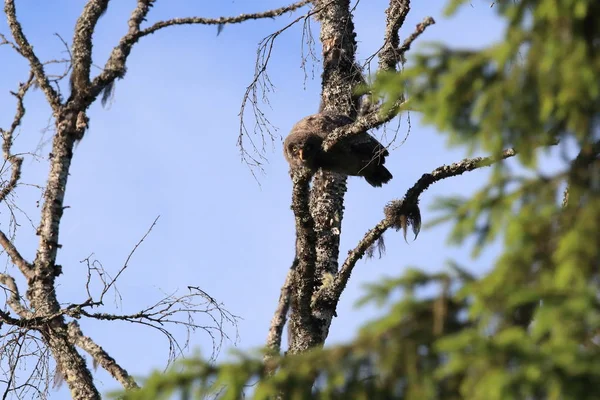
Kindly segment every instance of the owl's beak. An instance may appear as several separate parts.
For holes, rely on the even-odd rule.
[[[303,156],[303,149],[299,149],[298,151],[298,155],[301,161],[305,161],[304,157]]]

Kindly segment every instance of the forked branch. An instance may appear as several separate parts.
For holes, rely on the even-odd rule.
[[[21,25],[18,20],[16,14],[16,8],[13,0],[5,0],[5,5],[4,10],[7,17],[7,21],[13,37],[18,48],[19,53],[27,59],[34,74],[38,85],[44,93],[48,102],[54,113],[58,112],[60,105],[60,97],[57,92],[53,89],[45,73],[43,66],[23,32]]]
[[[450,177],[457,176],[469,171],[488,166],[500,161],[514,156],[517,152],[513,149],[507,149],[498,157],[483,157],[469,158],[447,166],[445,165],[437,168],[430,173],[423,174],[421,178],[407,191],[403,199],[390,201],[385,209],[385,218],[368,231],[355,248],[351,251],[334,279],[333,284],[327,287],[323,287],[316,302],[323,307],[331,307],[335,310],[341,294],[345,288],[355,265],[376,242],[389,228],[393,228],[406,230],[407,224],[411,223],[420,225],[420,213],[418,209],[419,196],[434,183]],[[419,226],[413,226],[417,234]]]

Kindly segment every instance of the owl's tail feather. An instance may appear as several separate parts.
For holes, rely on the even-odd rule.
[[[382,165],[378,165],[377,167],[369,170],[364,176],[366,180],[371,186],[376,187],[381,187],[385,183],[389,182],[393,177],[389,170]]]

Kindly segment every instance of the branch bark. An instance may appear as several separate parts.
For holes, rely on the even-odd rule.
[[[392,201],[384,208],[385,217],[366,233],[364,237],[350,253],[344,262],[339,272],[335,277],[332,285],[322,288],[315,302],[315,308],[330,308],[329,313],[334,313],[342,293],[346,286],[353,269],[358,261],[364,256],[366,252],[389,228],[406,229],[407,220],[411,220],[411,216],[417,219],[420,225],[420,216],[418,205],[420,195],[434,183],[447,178],[457,176],[469,171],[488,166],[505,159],[515,156],[517,152],[513,149],[507,149],[498,157],[483,157],[469,158],[447,166],[445,165],[437,168],[430,173],[426,173],[408,190],[402,199]]]
[[[7,21],[13,37],[19,48],[19,53],[25,57],[29,62],[31,69],[35,75],[36,79],[38,85],[44,93],[48,102],[54,113],[58,112],[61,103],[59,94],[52,88],[46,75],[43,66],[23,32],[16,15],[16,8],[13,0],[5,0],[5,5],[4,10],[7,17]]]
[[[68,333],[70,342],[87,352],[93,359],[95,363],[101,366],[115,378],[126,390],[134,389],[139,387],[133,378],[129,375],[127,371],[118,364],[102,347],[97,344],[89,337],[84,335],[80,328],[79,324],[75,321],[71,321],[68,325]]]

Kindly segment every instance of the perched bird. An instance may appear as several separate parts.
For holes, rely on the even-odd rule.
[[[330,112],[322,112],[304,118],[294,125],[291,131],[284,141],[284,154],[292,169],[303,166],[315,170],[319,168],[348,175],[364,177],[369,184],[375,187],[379,187],[388,182],[393,176],[383,165],[385,161],[385,157],[389,155],[388,151],[382,146],[380,142],[366,132],[341,138],[338,142],[326,152],[322,148],[322,143],[329,133],[338,128],[353,122],[350,118],[344,115]]]

